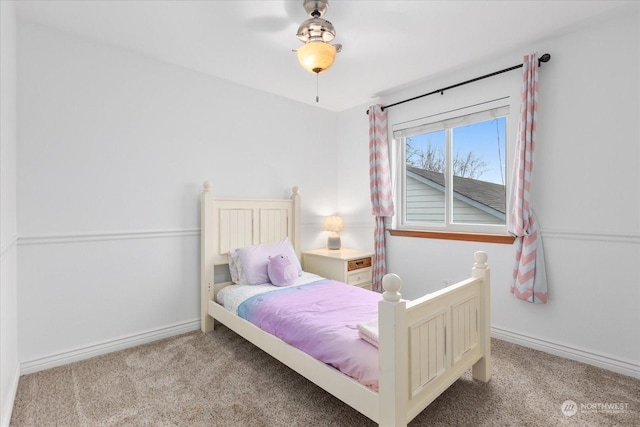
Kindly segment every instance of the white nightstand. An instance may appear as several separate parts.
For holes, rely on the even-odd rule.
[[[349,249],[332,250],[326,249],[318,249],[309,251],[302,252],[302,265],[304,270],[311,273],[317,274],[326,278],[335,280],[367,289],[372,291],[372,278],[373,252]]]

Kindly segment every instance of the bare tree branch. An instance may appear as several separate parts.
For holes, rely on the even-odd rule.
[[[446,164],[446,157],[441,147],[437,147],[429,142],[424,150],[416,146],[411,138],[407,136],[406,141],[406,164],[410,166],[441,173],[444,173]],[[452,163],[454,176],[464,177],[473,179],[477,179],[483,175],[487,170],[487,163],[479,157],[472,151],[461,157],[460,153],[456,153]]]

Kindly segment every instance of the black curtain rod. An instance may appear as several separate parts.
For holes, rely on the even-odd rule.
[[[522,63],[511,67],[478,77],[462,82],[440,89],[421,95],[385,106],[382,107],[382,110],[408,102],[438,93],[443,94],[447,90],[471,83],[490,77],[524,67]],[[541,56],[538,60],[539,67],[543,63],[548,62],[551,58],[550,54],[546,53]],[[366,112],[367,116],[369,113],[368,109]]]

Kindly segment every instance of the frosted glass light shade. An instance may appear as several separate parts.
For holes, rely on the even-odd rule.
[[[334,62],[336,54],[336,47],[330,44],[320,41],[311,41],[298,48],[297,53],[298,59],[302,67],[309,71],[317,74],[324,71],[330,67]]]

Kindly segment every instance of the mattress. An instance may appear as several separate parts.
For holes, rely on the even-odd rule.
[[[275,286],[269,283],[256,285],[238,285],[236,284],[225,287],[219,291],[216,297],[216,301],[227,309],[237,315],[237,309],[240,304],[247,299],[256,295],[268,292],[279,290],[285,288]],[[321,280],[324,278],[312,273],[302,272],[295,283],[288,287],[303,285]]]

